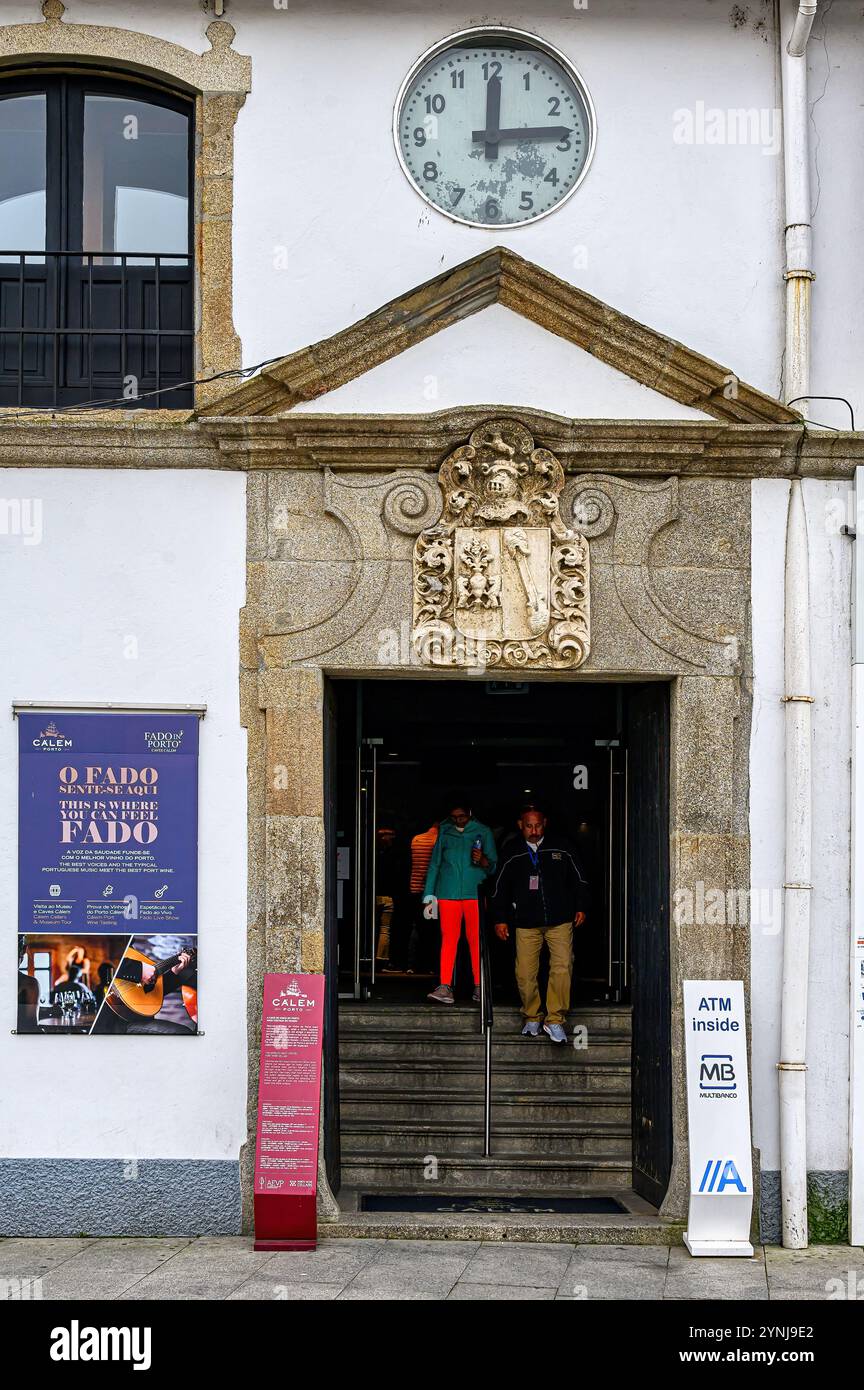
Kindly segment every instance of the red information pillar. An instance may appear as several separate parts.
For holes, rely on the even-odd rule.
[[[286,1250],[315,1249],[317,1236],[316,1203],[324,990],[323,975],[293,974],[266,974],[264,983],[254,1197],[255,1250]]]

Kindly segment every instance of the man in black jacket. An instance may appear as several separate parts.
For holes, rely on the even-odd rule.
[[[541,810],[529,809],[518,820],[523,842],[514,845],[501,864],[490,905],[494,914],[496,935],[503,941],[509,940],[511,926],[516,930],[516,975],[524,1018],[523,1035],[538,1036],[542,1028],[555,1044],[567,1042],[565,1022],[570,1000],[572,972],[572,931],[585,921],[586,881],[569,847],[546,834],[546,817]],[[546,1015],[543,1021],[537,975],[543,943],[550,952]]]

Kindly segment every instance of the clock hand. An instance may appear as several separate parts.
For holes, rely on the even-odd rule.
[[[486,123],[486,131],[480,133],[479,138],[485,142],[485,160],[495,160],[498,156],[498,129],[500,122],[501,84],[499,77],[492,77],[487,84]]]
[[[494,132],[497,142],[505,140],[535,140],[546,139],[563,140],[572,133],[570,128],[562,127],[539,127],[509,128],[499,129]],[[472,131],[472,141],[486,141],[488,151],[488,138],[491,133],[488,129],[484,131]]]

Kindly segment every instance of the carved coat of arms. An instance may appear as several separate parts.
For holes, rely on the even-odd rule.
[[[413,642],[421,660],[430,665],[571,668],[584,662],[590,650],[589,556],[586,538],[564,526],[558,506],[565,475],[558,459],[548,449],[536,448],[531,434],[515,420],[487,421],[472,433],[468,443],[447,456],[438,473],[445,504],[439,523],[419,534],[414,551]]]

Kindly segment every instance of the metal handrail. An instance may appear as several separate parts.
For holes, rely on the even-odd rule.
[[[192,253],[176,251],[159,253],[151,250],[121,251],[114,249],[105,249],[89,251],[83,250],[63,250],[39,248],[24,250],[8,248],[0,248],[0,257],[13,257],[19,260],[33,258],[31,263],[36,264],[40,263],[39,258],[64,256],[70,258],[91,259],[95,257],[119,257],[122,261],[130,258],[151,261],[181,261],[192,262],[193,258]]]
[[[481,921],[480,934],[480,1030],[484,1038],[484,1141],[483,1157],[491,1157],[492,1062],[492,1032],[494,1025],[494,1009],[491,988],[491,965],[488,941],[485,928],[485,922]]]
[[[51,405],[74,404],[76,397],[63,394],[85,388],[91,397],[105,396],[109,405],[127,382],[130,354],[135,354],[136,376],[155,383],[155,391],[144,390],[143,396],[159,405],[164,373],[163,353],[166,345],[187,361],[191,375],[191,352],[195,331],[190,308],[185,310],[166,326],[161,302],[163,285],[193,283],[195,262],[192,253],[151,251],[19,249],[0,249],[0,280],[18,286],[17,323],[7,309],[0,323],[0,347],[12,362],[0,374],[5,390],[15,386],[15,403],[25,405],[32,391],[50,398]],[[155,327],[128,323],[127,304],[131,288],[142,283],[142,278],[155,281]],[[119,282],[119,322],[94,327],[94,287]],[[95,354],[104,343],[119,345],[120,368],[101,370],[100,380],[96,382]],[[25,306],[25,288],[35,283],[44,287],[42,305],[29,322]],[[27,345],[38,355],[44,353],[47,365],[24,369]],[[82,285],[79,323],[72,322],[78,282]],[[80,362],[67,380],[68,353],[79,354]],[[164,389],[176,389],[175,370]],[[155,376],[150,363],[155,352]],[[129,406],[139,398],[129,397]]]

